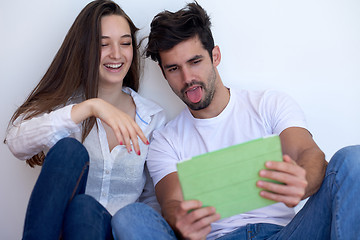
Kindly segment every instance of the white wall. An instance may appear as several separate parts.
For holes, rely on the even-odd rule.
[[[316,141],[326,154],[328,160],[337,149],[350,144],[359,144],[360,124],[359,95],[360,85],[360,2],[356,0],[335,1],[331,0],[304,1],[266,0],[251,1],[237,0],[218,1],[212,0],[198,0],[212,17],[214,37],[222,52],[222,62],[219,68],[222,78],[226,85],[234,87],[256,89],[272,88],[287,92],[296,99],[305,112],[311,130]],[[8,121],[18,105],[22,102],[44,73],[52,60],[70,26],[79,12],[89,0],[61,0],[52,1],[38,0],[3,1],[0,10],[0,81],[1,112],[0,137],[3,139]],[[0,184],[1,199],[0,206],[0,239],[20,239],[26,206],[32,188],[40,169],[32,169],[14,158],[5,145],[0,144],[1,153]],[[145,96],[154,100],[168,110],[168,115],[171,119],[183,106],[170,90],[155,63],[146,59],[145,74],[140,92]],[[155,14],[164,9],[176,10],[184,6],[186,1],[146,0],[117,1],[132,18],[137,26],[141,28],[140,36],[148,35],[150,21]]]

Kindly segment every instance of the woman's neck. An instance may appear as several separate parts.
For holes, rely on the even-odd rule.
[[[127,94],[122,91],[122,85],[117,86],[113,86],[107,85],[109,86],[99,86],[98,95],[98,97],[114,105],[120,100],[121,100],[124,98],[126,98]]]
[[[125,112],[129,112],[129,108],[133,110],[135,105],[131,96],[123,91],[122,90],[122,86],[121,88],[112,86],[114,87],[99,87],[98,96],[98,97],[106,101],[121,110]]]

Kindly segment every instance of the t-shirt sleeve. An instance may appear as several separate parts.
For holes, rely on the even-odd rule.
[[[146,160],[148,168],[154,184],[154,186],[164,177],[169,174],[177,171],[176,165],[179,160],[176,153],[173,142],[172,143],[173,137],[164,137],[165,132],[162,128],[162,130],[154,131],[152,140],[150,144],[149,149]]]
[[[272,133],[279,135],[281,132],[290,127],[299,127],[307,129],[307,125],[304,113],[300,107],[295,101],[295,100],[288,95],[284,93],[273,91],[267,91],[264,95],[260,107],[266,127],[271,130]]]

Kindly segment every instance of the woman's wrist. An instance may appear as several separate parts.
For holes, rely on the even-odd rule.
[[[83,121],[88,118],[92,116],[96,116],[96,112],[98,101],[100,99],[92,98],[94,99],[89,99],[82,102],[73,106],[71,113],[71,117],[73,121],[77,124],[81,123]]]

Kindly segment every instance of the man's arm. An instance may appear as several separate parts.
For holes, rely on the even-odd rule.
[[[292,127],[284,130],[280,135],[283,153],[284,155],[283,162],[267,162],[266,167],[274,171],[264,170],[260,171],[260,176],[282,182],[284,185],[259,181],[256,185],[269,191],[262,191],[261,195],[266,198],[285,203],[287,206],[292,207],[296,206],[301,200],[306,198],[317,192],[321,185],[325,174],[327,163],[325,159],[324,154],[319,148],[308,131],[304,128]]]
[[[216,213],[215,207],[206,207],[202,208],[202,204],[200,201],[196,200],[183,201],[182,193],[177,173],[173,172],[166,176],[156,184],[155,189],[157,198],[161,206],[162,212],[164,217],[179,237],[186,239],[205,239],[207,234],[211,232],[211,223],[220,219],[220,215]]]
[[[304,199],[312,195],[318,191],[321,185],[325,175],[327,165],[327,161],[325,159],[325,155],[320,149],[317,145],[308,131],[303,128],[299,128],[293,127],[284,130],[280,135],[282,145],[283,153],[288,155],[301,167],[305,169],[306,173],[306,179],[308,183],[307,187],[305,192]]]

